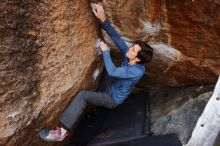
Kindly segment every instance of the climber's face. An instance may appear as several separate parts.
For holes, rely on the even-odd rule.
[[[126,54],[126,57],[130,59],[128,60],[134,60],[138,61],[139,59],[137,57],[138,52],[142,49],[141,48],[138,44],[135,44],[129,48]]]

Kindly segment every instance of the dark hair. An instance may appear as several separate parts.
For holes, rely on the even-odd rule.
[[[134,44],[138,44],[141,48],[142,49],[138,52],[137,57],[138,59],[139,57],[140,61],[136,63],[141,64],[147,63],[151,61],[153,56],[153,48],[143,41],[139,40],[138,40],[134,42],[136,43]]]

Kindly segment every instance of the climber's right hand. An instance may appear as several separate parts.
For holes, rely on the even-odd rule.
[[[104,21],[106,18],[103,6],[99,4],[91,4],[93,13],[94,13],[97,18],[102,22],[104,22]]]
[[[109,48],[107,44],[102,41],[101,40],[98,44],[102,52],[103,51],[109,51]]]

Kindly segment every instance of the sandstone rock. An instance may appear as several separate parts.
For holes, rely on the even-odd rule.
[[[104,4],[109,18],[122,36],[124,40],[126,40],[128,44],[132,43],[134,40],[139,39],[146,41],[155,49],[154,59],[148,66],[150,72],[146,73],[144,78],[139,85],[142,87],[175,86],[193,85],[210,84],[214,84],[217,79],[218,74],[220,74],[220,51],[219,47],[220,43],[219,39],[220,29],[220,3],[217,1],[208,1],[202,0],[192,1],[190,0],[186,1],[182,0],[174,2],[170,0],[166,1],[152,0],[147,1],[143,0],[138,1],[134,0],[112,1],[108,1],[104,0]],[[115,48],[114,46],[105,35],[107,41]]]
[[[154,91],[154,93],[152,93],[152,102],[151,106],[152,110],[152,132],[156,135],[171,133],[177,133],[180,140],[181,140],[182,144],[186,144],[191,136],[193,130],[196,124],[199,117],[203,111],[205,107],[205,106],[212,94],[214,86],[210,86],[206,87],[201,86],[199,87],[190,87],[183,89],[185,88],[169,88],[163,89],[159,91]]]
[[[56,1],[44,0],[40,1],[34,0],[35,1],[6,0],[0,4],[0,16],[0,49],[0,75],[1,79],[0,84],[1,106],[0,121],[0,145],[8,145],[12,146],[19,145],[48,145],[51,143],[41,143],[38,134],[40,128],[47,126],[54,127],[58,120],[61,112],[67,105],[78,91],[82,89],[93,89],[97,84],[98,78],[93,79],[93,73],[96,69],[100,73],[103,67],[101,58],[96,56],[95,48],[95,44],[98,34],[97,23],[88,5],[87,1],[64,1],[60,0]]]
[[[99,79],[99,75],[102,71],[103,65],[100,57],[96,56],[94,46],[99,34],[99,28],[96,20],[92,14],[87,0],[77,1],[65,0],[34,0],[30,1],[26,0],[4,0],[0,6],[0,80],[0,121],[0,145],[29,145],[57,145],[53,143],[44,143],[38,137],[39,130],[43,127],[54,127],[58,121],[60,114],[76,93],[82,89],[94,89],[98,83]],[[103,3],[107,15],[115,27],[129,46],[135,39],[141,39],[147,42],[155,48],[155,54],[152,63],[148,65],[149,70],[140,83],[138,87],[145,88],[151,88],[163,86],[177,86],[211,84],[215,82],[220,71],[220,52],[219,45],[220,23],[219,10],[220,4],[218,0],[210,1],[201,0],[191,1],[181,1],[139,0],[124,0],[116,1],[104,0]],[[113,51],[113,55],[117,57],[116,62],[121,58],[117,51]],[[104,35],[110,46],[115,49],[114,44]]]

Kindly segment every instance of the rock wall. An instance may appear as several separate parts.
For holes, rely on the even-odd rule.
[[[220,40],[220,2],[217,0],[182,0],[178,1],[166,0],[130,0],[112,1],[104,0],[103,3],[110,19],[128,44],[131,44],[134,40],[139,39],[146,41],[154,48],[154,58],[152,63],[148,65],[149,71],[144,77],[144,78],[140,84],[141,87],[145,87],[172,86],[197,85],[204,84],[214,84],[217,79],[217,75],[220,74],[220,51],[219,47],[220,43],[219,38]],[[114,46],[105,35],[109,43],[115,48]]]
[[[95,77],[93,79],[93,73],[97,68],[101,72],[103,66],[100,57],[97,57],[94,47],[99,32],[95,18],[91,12],[87,1],[55,0],[57,1],[45,0],[34,0],[30,1],[24,0],[6,0],[0,4],[0,40],[0,75],[1,79],[0,84],[0,102],[1,106],[0,121],[0,145],[8,145],[12,146],[19,145],[45,145],[46,143],[41,144],[38,135],[39,129],[46,126],[55,126],[59,118],[61,112],[67,105],[78,91],[82,89],[94,89],[97,84]]]
[[[52,143],[43,143],[38,137],[39,130],[43,127],[54,127],[58,121],[60,114],[73,97],[79,90],[86,89],[94,89],[99,80],[93,72],[100,73],[103,67],[101,57],[97,57],[94,47],[97,38],[99,34],[99,29],[98,24],[91,11],[87,0],[58,0],[54,1],[50,0],[3,0],[0,6],[0,103],[0,128],[1,132],[0,137],[0,145],[12,146],[19,145],[57,145]],[[217,0],[186,0],[175,1],[167,0],[103,0],[102,3],[106,11],[108,17],[126,42],[130,45],[134,40],[139,39],[146,41],[153,47],[155,52],[153,60],[148,66],[149,70],[140,83],[138,87],[145,88],[151,88],[163,86],[179,86],[216,83],[218,73],[220,75],[220,51],[219,47],[220,21],[220,2]],[[113,49],[113,56],[120,60],[120,56],[116,50],[114,45],[103,31],[106,40]]]
[[[174,88],[165,88],[151,92],[152,97],[151,108],[152,127],[151,128],[152,132],[156,135],[171,133],[176,133],[183,144],[187,144],[188,140],[189,140],[194,129],[198,119],[202,113],[209,99],[212,95],[215,86],[193,86],[195,87],[190,87],[184,88],[186,87]]]

